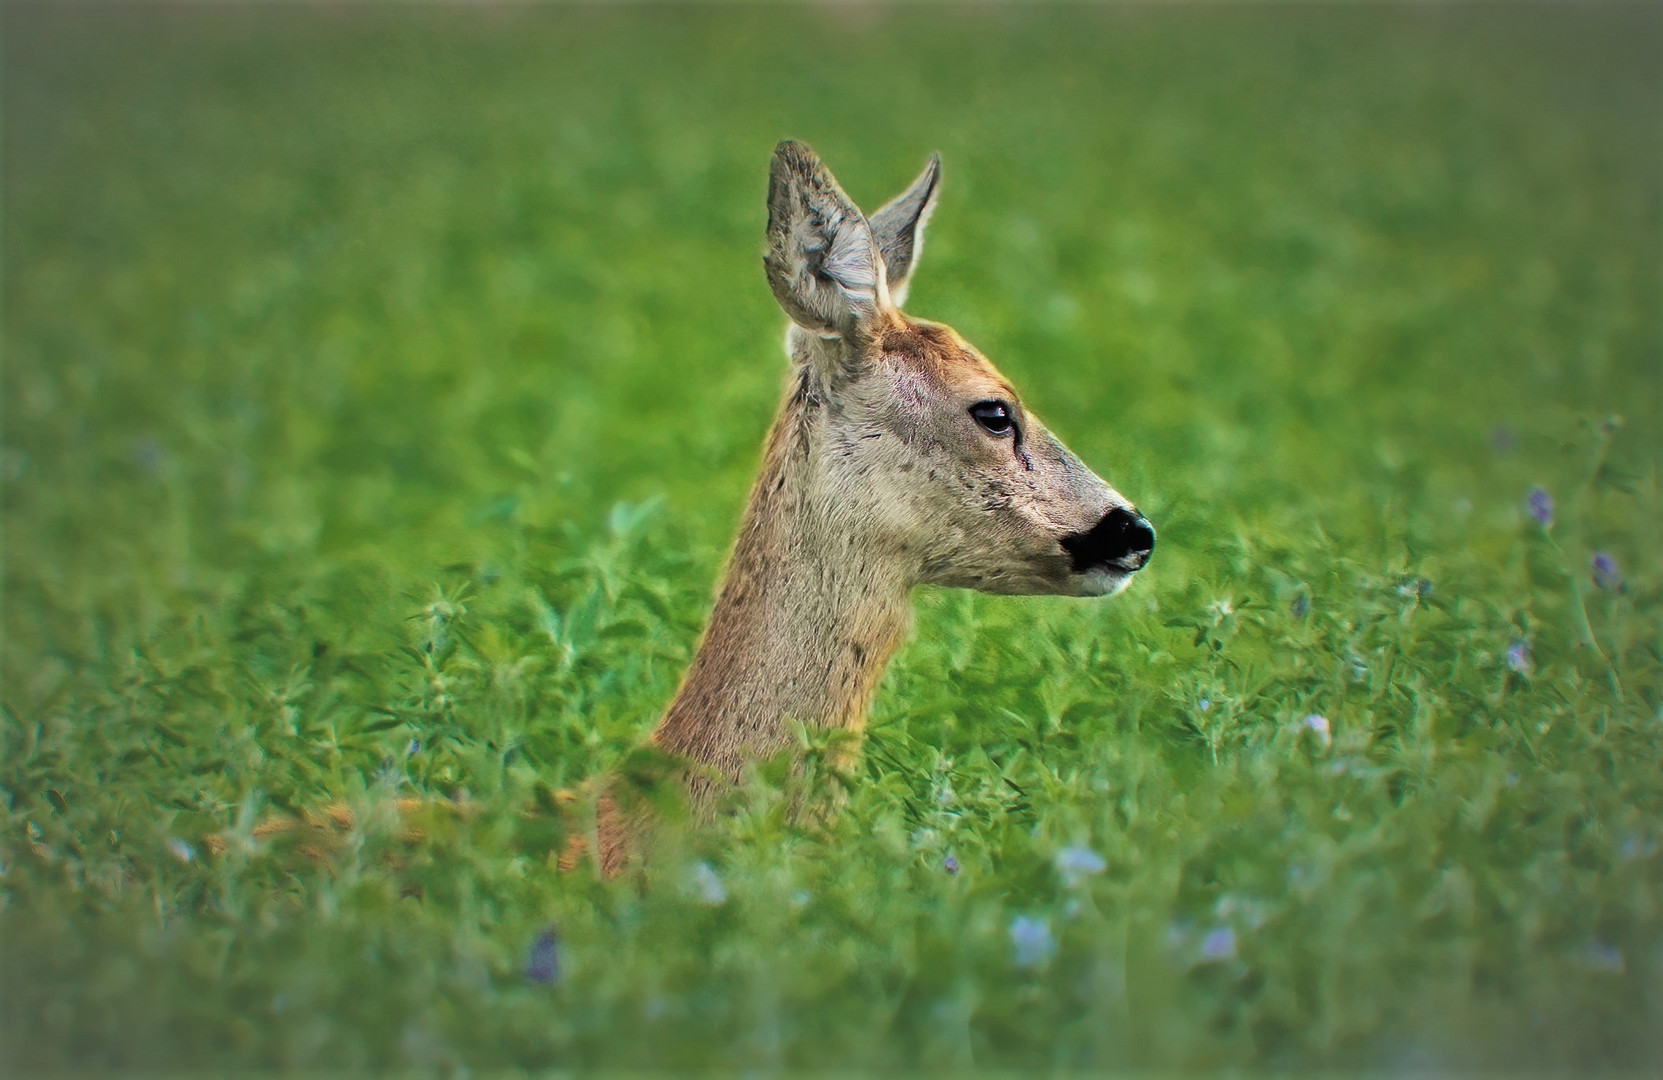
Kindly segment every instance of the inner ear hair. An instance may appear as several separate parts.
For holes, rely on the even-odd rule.
[[[767,250],[763,260],[770,286],[782,308],[801,327],[826,336],[844,336],[889,305],[883,264],[868,221],[813,151],[804,144],[789,140],[778,145],[771,167],[768,200]]]

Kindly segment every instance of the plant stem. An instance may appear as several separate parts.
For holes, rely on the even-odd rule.
[[[1625,701],[1622,687],[1613,661],[1607,656],[1598,643],[1587,614],[1580,582],[1565,552],[1545,526],[1542,531],[1548,543],[1559,557],[1561,565],[1570,584],[1574,612],[1585,643],[1594,651],[1606,668],[1609,681],[1619,703]]]

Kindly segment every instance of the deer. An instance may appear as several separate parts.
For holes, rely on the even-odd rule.
[[[792,750],[797,725],[845,733],[857,749],[877,683],[911,628],[911,591],[925,584],[1010,595],[1111,596],[1123,590],[1151,558],[1156,535],[1148,519],[1047,430],[991,362],[951,328],[901,311],[940,192],[940,155],[933,155],[912,185],[868,218],[810,147],[787,139],[773,153],[767,196],[765,277],[788,321],[786,384],[709,618],[678,690],[647,742],[673,764],[694,815],[708,818],[723,792],[741,784],[749,764]],[[602,877],[613,878],[635,862],[655,813],[642,799],[631,802],[614,782],[603,786],[596,805],[596,855]]]

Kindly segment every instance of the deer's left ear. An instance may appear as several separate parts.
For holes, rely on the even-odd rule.
[[[814,152],[804,144],[789,140],[778,145],[772,162],[768,199],[767,251],[764,261],[769,283],[781,307],[798,326],[825,337],[845,336],[889,306],[883,263],[870,225]]]
[[[924,229],[935,207],[939,190],[940,168],[939,155],[932,154],[924,170],[908,189],[876,212],[869,221],[884,262],[891,301],[897,308],[904,302],[912,272],[922,251]]]

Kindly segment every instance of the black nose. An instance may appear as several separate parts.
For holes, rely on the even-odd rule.
[[[1147,562],[1155,542],[1154,532],[1148,521],[1134,510],[1117,506],[1105,514],[1101,520],[1088,531],[1063,538],[1060,544],[1071,555],[1073,572],[1078,573],[1109,566],[1125,570],[1137,570]]]

